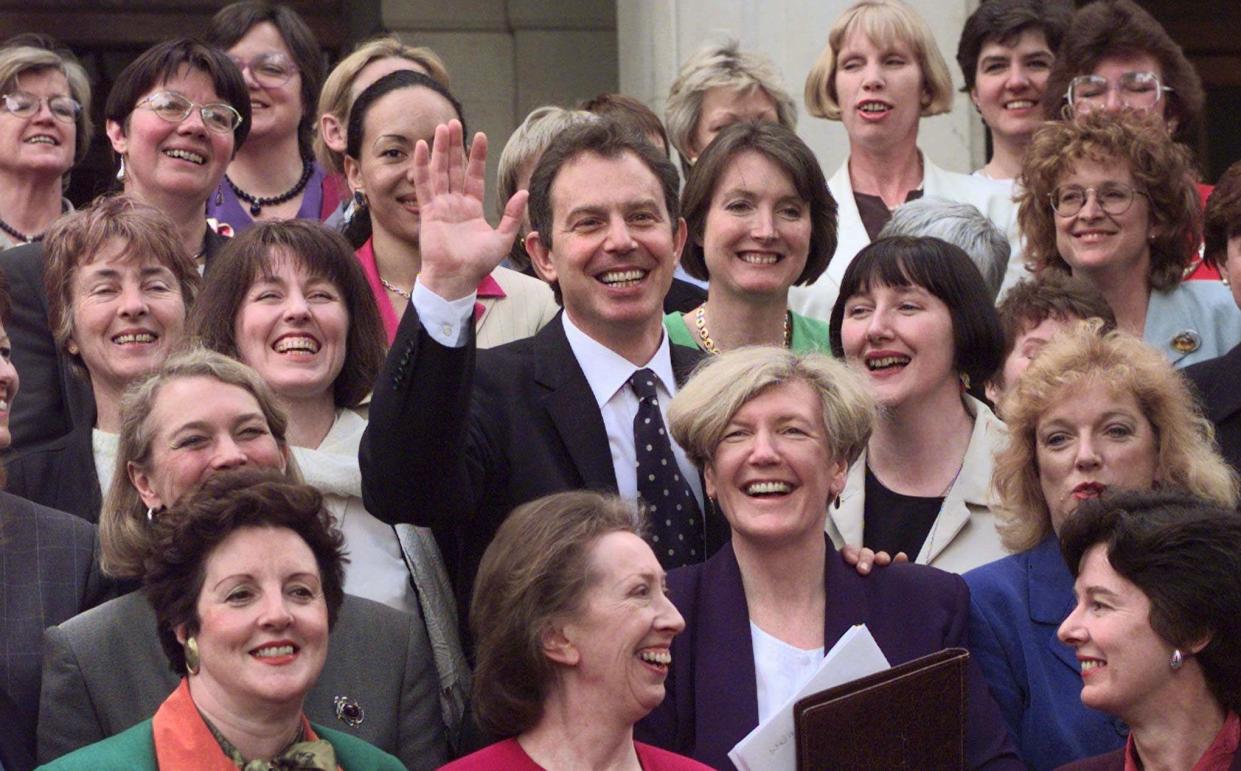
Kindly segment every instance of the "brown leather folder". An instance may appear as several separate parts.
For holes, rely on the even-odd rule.
[[[816,771],[827,769],[964,769],[966,670],[969,654],[964,648],[949,648],[801,699],[794,706],[797,770]]]

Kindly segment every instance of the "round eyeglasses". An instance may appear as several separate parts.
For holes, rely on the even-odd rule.
[[[1158,76],[1151,72],[1141,71],[1131,71],[1123,74],[1114,84],[1106,78],[1098,75],[1085,75],[1074,78],[1069,85],[1067,97],[1074,110],[1083,113],[1108,107],[1109,94],[1115,93],[1120,105],[1139,110],[1151,110],[1157,105],[1165,92],[1173,92],[1172,88],[1162,84]]]
[[[1072,217],[1079,213],[1086,205],[1091,194],[1095,196],[1096,203],[1106,214],[1119,215],[1124,213],[1131,207],[1136,195],[1143,195],[1149,198],[1148,194],[1123,183],[1106,182],[1096,187],[1083,187],[1079,185],[1067,185],[1059,187],[1049,195],[1051,205],[1055,213],[1062,217]]]
[[[25,92],[13,92],[0,96],[5,110],[18,117],[29,118],[38,112],[42,104],[46,104],[53,118],[65,123],[73,123],[81,111],[81,105],[74,99],[68,96],[39,97]]]
[[[298,69],[287,56],[281,53],[269,52],[254,57],[248,60],[237,57],[230,57],[240,70],[244,71],[248,69],[255,81],[264,87],[275,88],[283,85],[288,82]]]
[[[180,123],[189,117],[193,109],[198,108],[204,125],[207,129],[217,133],[231,133],[242,123],[243,119],[239,112],[231,106],[225,103],[197,104],[180,94],[172,91],[160,91],[151,94],[139,101],[134,107],[145,107],[167,122]]]

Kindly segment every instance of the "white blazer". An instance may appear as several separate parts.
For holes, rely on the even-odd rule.
[[[975,417],[973,432],[964,457],[961,470],[949,491],[915,562],[930,565],[953,573],[962,573],[1007,555],[996,527],[997,519],[992,510],[995,500],[991,482],[995,454],[1006,442],[1007,428],[986,405],[966,395],[966,407]],[[846,544],[862,547],[864,524],[866,451],[850,468],[839,505],[830,504],[825,529],[838,550]]]
[[[791,287],[789,297],[790,309],[808,317],[828,321],[839,292],[841,282],[847,267],[860,250],[871,242],[863,224],[854,198],[849,171],[849,163],[847,159],[828,182],[829,189],[838,206],[838,245],[826,271],[814,284],[804,287]],[[1012,198],[1012,186],[1008,183],[942,170],[921,152],[924,172],[922,188],[925,196],[972,204],[1008,235],[1012,251],[1009,264],[1020,263],[1020,245],[1017,232],[1016,211]]]

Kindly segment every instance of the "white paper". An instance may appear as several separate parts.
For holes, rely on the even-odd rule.
[[[847,631],[825,656],[818,670],[802,688],[765,722],[761,723],[729,752],[729,758],[740,771],[795,771],[796,761],[793,708],[798,700],[836,686],[888,669],[890,665],[865,625],[857,625]]]

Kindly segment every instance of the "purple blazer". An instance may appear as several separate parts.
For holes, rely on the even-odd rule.
[[[730,542],[706,562],[672,571],[667,578],[672,599],[686,620],[686,629],[672,643],[672,667],[667,680],[665,701],[636,726],[636,739],[691,757],[718,769],[735,769],[726,753],[758,724],[756,678],[748,611],[740,571]],[[830,544],[825,573],[827,596],[824,639],[827,650],[853,625],[865,623],[891,664],[896,665],[948,647],[968,647],[969,591],[959,576],[925,566],[902,564],[876,569],[870,576],[861,576],[836,555]],[[970,661],[967,699],[966,759],[970,768],[1023,768],[976,663]]]

